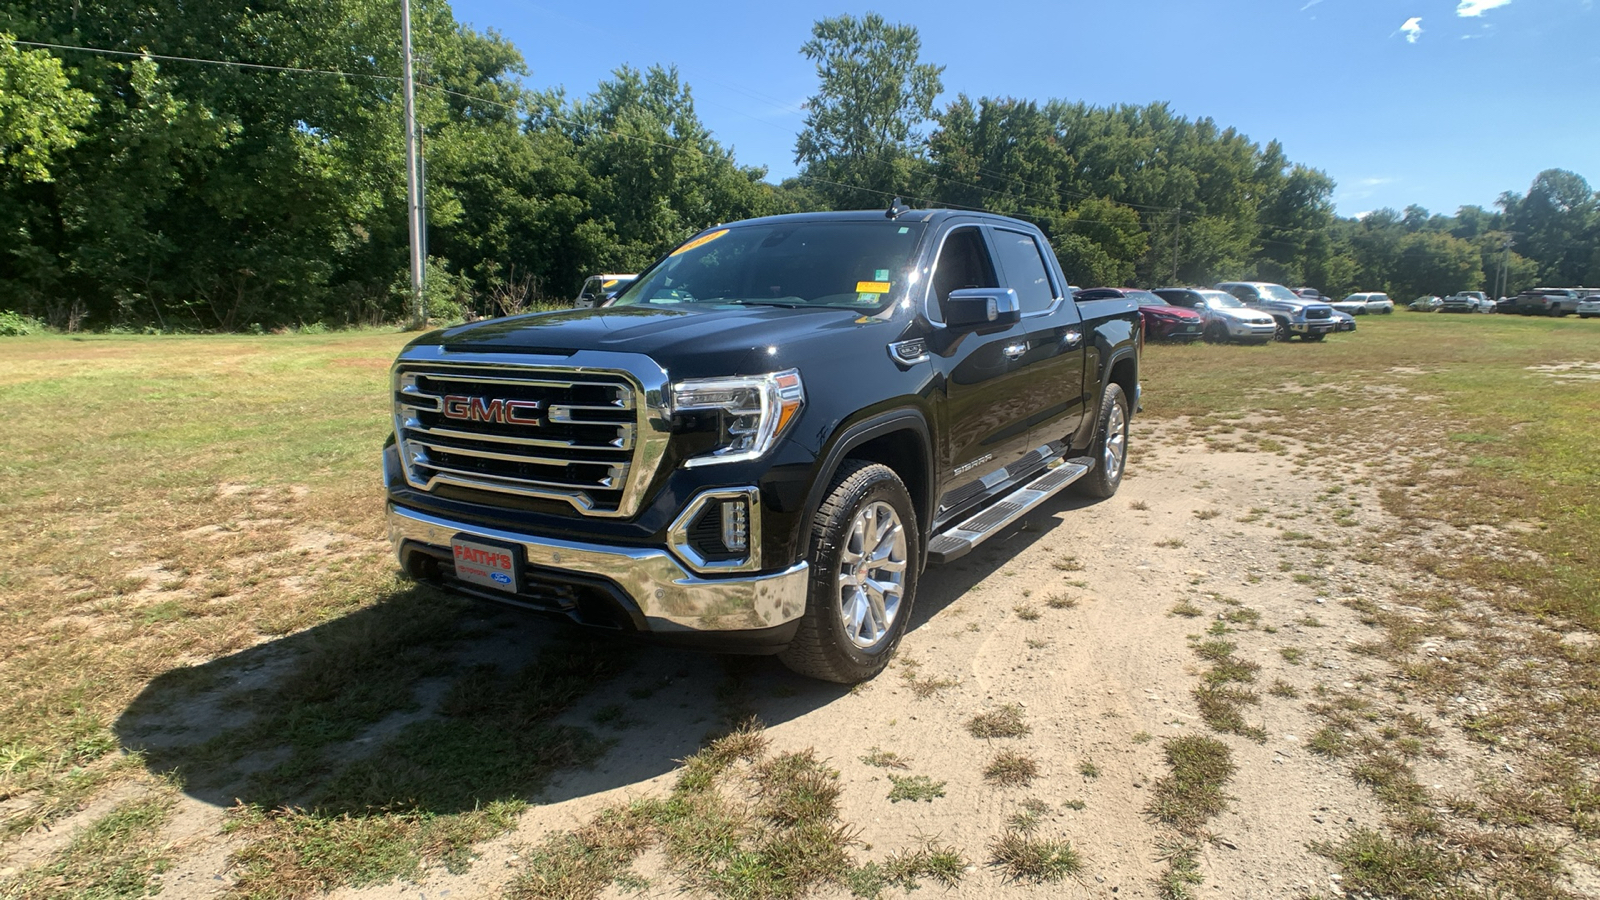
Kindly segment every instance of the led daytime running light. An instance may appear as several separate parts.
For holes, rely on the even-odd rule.
[[[708,454],[686,460],[684,466],[690,467],[755,459],[766,453],[795,418],[804,404],[803,384],[797,369],[757,376],[688,380],[674,384],[672,390],[673,412],[720,411],[728,418],[724,445]]]

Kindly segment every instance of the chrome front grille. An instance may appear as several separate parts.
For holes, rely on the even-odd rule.
[[[586,515],[627,516],[636,512],[640,493],[661,458],[665,435],[656,426],[645,388],[626,372],[504,365],[414,363],[400,361],[393,374],[395,430],[408,482],[424,491],[447,485],[533,498],[564,501]]]

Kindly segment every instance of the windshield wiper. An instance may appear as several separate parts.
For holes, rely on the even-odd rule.
[[[806,305],[807,304],[778,300],[769,300],[736,298],[723,301],[725,302],[742,305],[763,306],[768,306],[793,309]]]

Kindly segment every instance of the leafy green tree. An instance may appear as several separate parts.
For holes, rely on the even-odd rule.
[[[1039,223],[1049,238],[1067,279],[1080,287],[1130,285],[1135,275],[1135,261],[1144,255],[1148,245],[1137,211],[1106,199],[1088,199]]]
[[[817,191],[837,207],[883,206],[885,193],[914,192],[919,186],[923,136],[919,128],[933,115],[933,102],[942,90],[942,67],[919,62],[921,40],[914,26],[890,23],[874,12],[860,18],[847,15],[817,21],[800,53],[815,63],[819,79],[818,92],[809,98],[804,126],[796,140],[795,160]]]
[[[52,180],[50,166],[52,155],[75,146],[82,136],[78,129],[89,121],[94,107],[94,97],[71,87],[58,59],[43,51],[23,51],[16,46],[11,35],[0,33],[0,171],[5,177],[37,182]]]
[[[1524,196],[1507,192],[1497,201],[1504,211],[1506,228],[1516,236],[1518,251],[1538,262],[1540,280],[1552,285],[1569,286],[1581,284],[1590,273],[1597,233],[1600,229],[1600,200],[1584,178],[1571,171],[1552,169],[1540,172]]]
[[[1398,243],[1394,269],[1389,284],[1389,292],[1398,298],[1408,299],[1423,295],[1446,296],[1460,291],[1481,289],[1484,280],[1480,252],[1474,244],[1448,234],[1429,231],[1420,231],[1405,235]]]

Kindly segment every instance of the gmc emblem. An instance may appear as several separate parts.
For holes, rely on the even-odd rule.
[[[443,412],[446,418],[458,420],[529,426],[538,426],[540,422],[537,412],[540,406],[540,401],[493,399],[456,395],[446,395],[443,402]]]

